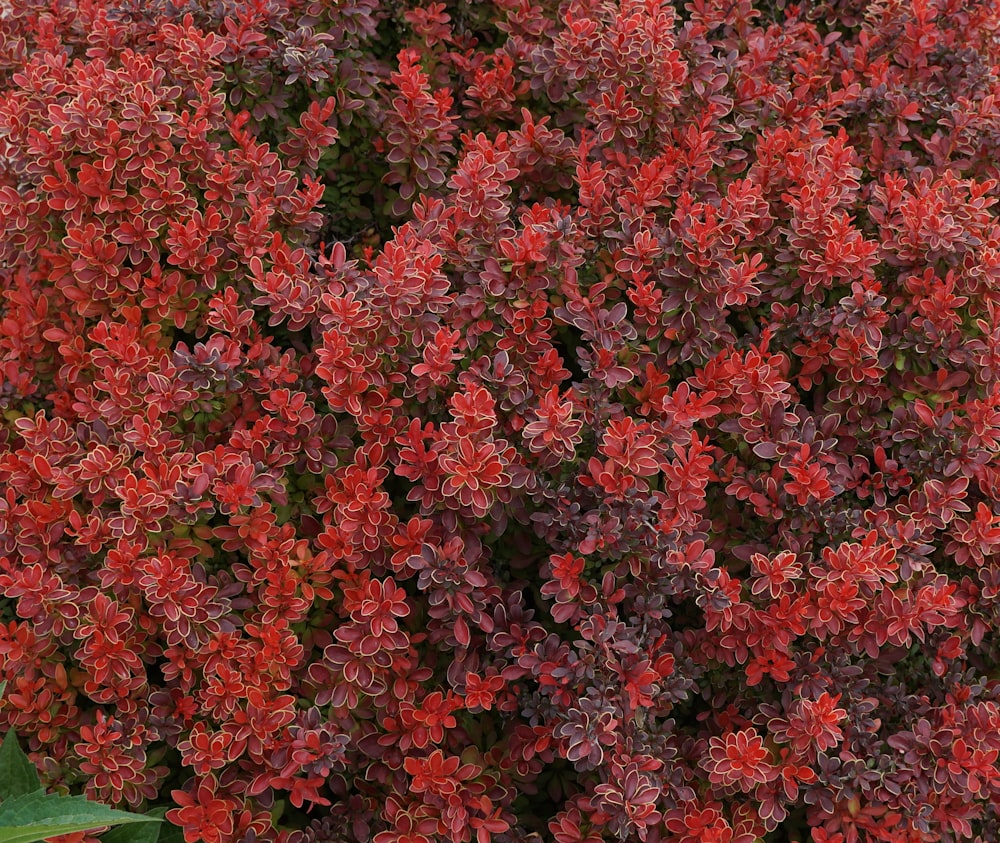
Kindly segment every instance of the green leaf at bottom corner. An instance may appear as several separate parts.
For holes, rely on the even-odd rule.
[[[150,823],[138,826],[129,824],[115,827],[100,836],[101,843],[184,843],[183,834],[181,829],[164,820],[167,808],[156,808],[146,812],[145,817],[152,820],[162,820],[156,824]],[[177,831],[176,837],[172,832]]]
[[[42,789],[37,770],[18,744],[15,732],[10,729],[0,747],[0,802],[33,793]]]
[[[176,825],[165,818],[168,808],[164,807],[151,809],[148,813],[149,816],[163,819],[163,822],[158,826],[159,832],[157,843],[185,843],[184,833],[182,827]]]
[[[146,822],[157,822],[159,818],[120,811],[89,801],[83,796],[62,796],[38,792],[11,798],[0,804],[0,843],[38,843],[54,836],[127,823]]]
[[[159,843],[161,824],[146,823],[141,825],[121,825],[111,829],[100,836],[101,843]]]

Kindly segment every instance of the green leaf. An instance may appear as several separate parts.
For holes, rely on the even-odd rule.
[[[101,835],[101,843],[160,843],[161,831],[164,827],[160,824],[148,823],[137,827],[130,824],[118,826]],[[155,819],[147,814],[150,819]]]
[[[19,746],[14,730],[9,730],[0,748],[0,802],[16,797],[32,793],[41,789],[41,784],[35,767]]]
[[[37,843],[53,836],[96,829],[100,827],[140,822],[160,822],[159,818],[120,811],[89,801],[83,796],[62,796],[38,792],[7,799],[0,807],[0,843]]]
[[[166,820],[165,815],[168,809],[164,808],[156,808],[149,811],[147,815],[165,819],[159,827],[159,836],[156,843],[185,843],[185,841],[182,828]]]
[[[164,821],[156,826],[148,825],[139,827],[131,826],[120,826],[107,832],[101,836],[101,843],[184,843],[183,829],[165,820],[166,807],[157,807],[147,811],[145,816]]]

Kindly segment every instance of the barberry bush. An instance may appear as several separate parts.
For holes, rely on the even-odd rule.
[[[47,788],[131,811],[161,810],[187,843],[476,843],[641,841],[645,843],[996,843],[1000,833],[1000,7],[991,0],[689,0],[450,0],[5,0],[0,6],[0,675],[0,731],[15,730]]]

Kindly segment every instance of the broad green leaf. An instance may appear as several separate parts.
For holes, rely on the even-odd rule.
[[[163,818],[164,820],[158,827],[159,835],[157,839],[157,843],[185,843],[182,828],[166,820],[165,815],[168,809],[166,808],[156,808],[149,811],[147,815],[158,818]]]
[[[0,807],[0,843],[37,843],[54,836],[127,823],[146,822],[159,822],[159,818],[120,811],[89,801],[83,796],[64,796],[36,792],[6,800]]]
[[[113,828],[101,836],[101,843],[184,843],[182,829],[164,821],[157,825],[147,824],[141,826],[125,825]],[[145,816],[152,819],[163,820],[168,808],[155,808],[146,812]]]
[[[163,827],[162,823],[154,823],[150,822],[137,826],[130,824],[116,826],[100,836],[102,843],[160,843],[160,834]]]
[[[160,828],[160,834],[157,843],[185,843],[184,833],[182,828],[168,821],[164,821]]]
[[[41,789],[41,784],[35,767],[22,750],[19,745],[14,731],[10,729],[0,747],[0,802],[16,797],[32,793]]]

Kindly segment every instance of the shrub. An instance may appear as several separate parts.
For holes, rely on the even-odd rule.
[[[720,843],[995,840],[1000,832],[1000,223],[1000,14],[995,3],[964,0],[835,0],[797,5],[736,0],[496,0],[489,4],[295,0],[194,0],[185,4],[9,0],[0,14],[0,406],[0,680],[9,682],[0,722],[20,734],[45,787],[131,810],[163,809],[188,843],[410,843],[492,841]]]

